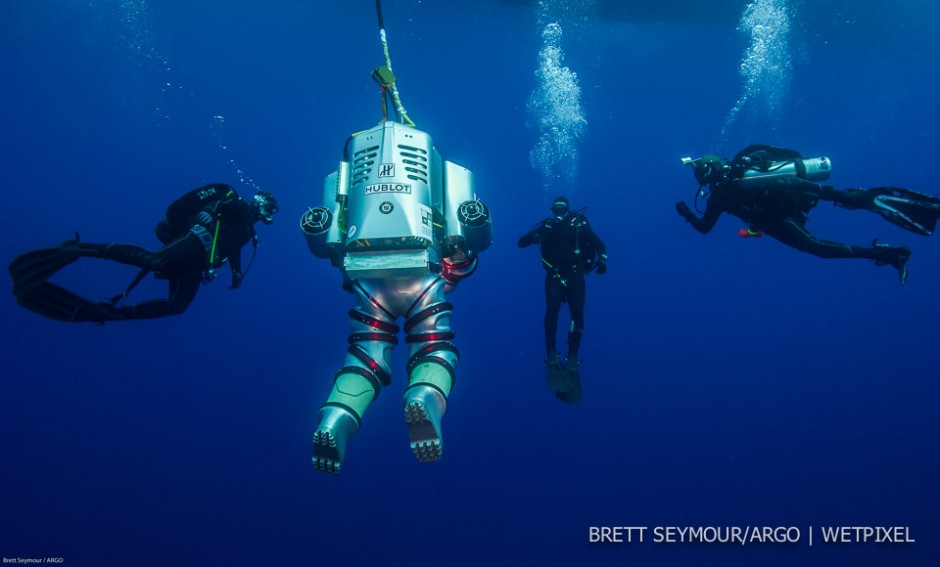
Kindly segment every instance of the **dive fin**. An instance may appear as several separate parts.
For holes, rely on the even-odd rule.
[[[91,322],[102,323],[106,321],[127,319],[127,317],[108,303],[96,303],[86,299],[58,285],[43,281],[34,286],[27,292],[16,295],[17,303],[27,309],[45,317],[66,322]]]
[[[555,396],[557,398],[564,403],[568,404],[572,404],[580,402],[582,395],[582,388],[579,374],[575,373],[572,375],[573,387],[566,391],[556,391]],[[567,373],[567,370],[562,370]]]
[[[554,353],[545,359],[546,367],[546,382],[549,388],[557,392],[564,392],[572,389],[575,385],[573,377],[566,369],[556,353]]]
[[[10,264],[8,270],[13,279],[13,295],[19,296],[30,293],[35,287],[51,278],[60,270],[69,264],[77,260],[80,255],[79,250],[73,241],[69,241],[58,246],[50,248],[39,249],[24,253],[13,260]]]
[[[868,192],[876,194],[873,200],[873,210],[892,223],[914,233],[926,236],[932,235],[936,228],[937,222],[940,217],[940,198],[903,188],[887,187],[868,188]]]
[[[552,372],[553,367],[556,374],[555,380],[559,387],[555,388],[555,396],[564,403],[571,404],[576,403],[580,401],[582,391],[579,370],[579,361],[574,357],[569,357],[564,365],[559,361],[549,367],[549,372]]]

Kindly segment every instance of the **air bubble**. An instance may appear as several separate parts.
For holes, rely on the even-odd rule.
[[[564,55],[561,45],[564,30],[556,21],[546,25],[542,33],[542,48],[539,53],[539,64],[535,74],[537,84],[529,99],[527,107],[530,125],[538,134],[538,139],[530,152],[530,165],[540,173],[545,191],[566,189],[557,187],[559,180],[567,186],[573,185],[579,170],[579,142],[584,134],[587,122],[584,116],[581,100],[581,90],[577,74],[564,65]]]
[[[744,81],[742,94],[730,111],[721,130],[721,143],[725,141],[731,127],[742,113],[748,113],[752,119],[760,118],[771,124],[775,123],[781,112],[792,81],[792,67],[789,42],[790,26],[789,6],[785,0],[756,0],[747,6],[742,16],[738,29],[750,35],[750,44],[743,56],[739,71]]]

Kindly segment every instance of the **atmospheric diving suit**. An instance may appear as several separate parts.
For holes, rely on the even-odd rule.
[[[398,340],[398,318],[404,318],[405,342],[410,349],[407,363],[408,385],[401,400],[412,451],[419,462],[437,461],[442,453],[441,420],[447,408],[459,355],[450,325],[452,306],[444,295],[476,270],[478,254],[492,243],[492,227],[488,208],[476,198],[472,174],[468,169],[442,159],[427,133],[395,121],[387,121],[349,138],[338,170],[325,178],[322,206],[308,210],[301,219],[301,228],[313,255],[328,260],[343,273],[344,287],[356,296],[356,305],[349,312],[351,332],[344,364],[335,376],[332,391],[317,413],[319,423],[314,435],[313,464],[318,471],[337,474],[343,464],[348,439],[358,431],[365,411],[391,381],[390,356]]]

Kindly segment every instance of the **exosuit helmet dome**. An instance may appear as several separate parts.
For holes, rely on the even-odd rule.
[[[263,190],[259,190],[254,196],[251,202],[251,206],[252,210],[259,220],[266,224],[273,224],[273,215],[278,212],[277,202],[272,194]]]

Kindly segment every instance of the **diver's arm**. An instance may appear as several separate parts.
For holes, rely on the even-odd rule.
[[[581,228],[582,234],[586,240],[590,242],[594,247],[597,253],[596,266],[597,273],[603,276],[607,271],[607,251],[606,246],[602,240],[594,232],[586,218],[584,218]]]
[[[685,202],[678,202],[676,205],[677,212],[699,232],[705,235],[712,230],[721,214],[721,209],[715,206],[709,201],[705,212],[701,218],[696,216]]]
[[[240,287],[244,276],[241,267],[241,250],[240,248],[228,258],[232,276],[231,283],[229,289],[236,289]]]
[[[241,262],[242,250],[248,242],[252,242],[254,246],[257,246],[256,234],[250,208],[243,200],[237,199],[229,209],[227,218],[230,222],[222,225],[223,234],[221,243],[226,252],[232,276],[231,290],[240,287],[243,277]]]
[[[607,251],[606,246],[602,240],[598,237],[591,227],[589,223],[585,221],[583,228],[585,237],[593,243],[599,256],[606,256]]]
[[[539,223],[519,239],[517,245],[521,248],[523,248],[540,242],[541,238],[541,232],[545,224],[544,220]]]

